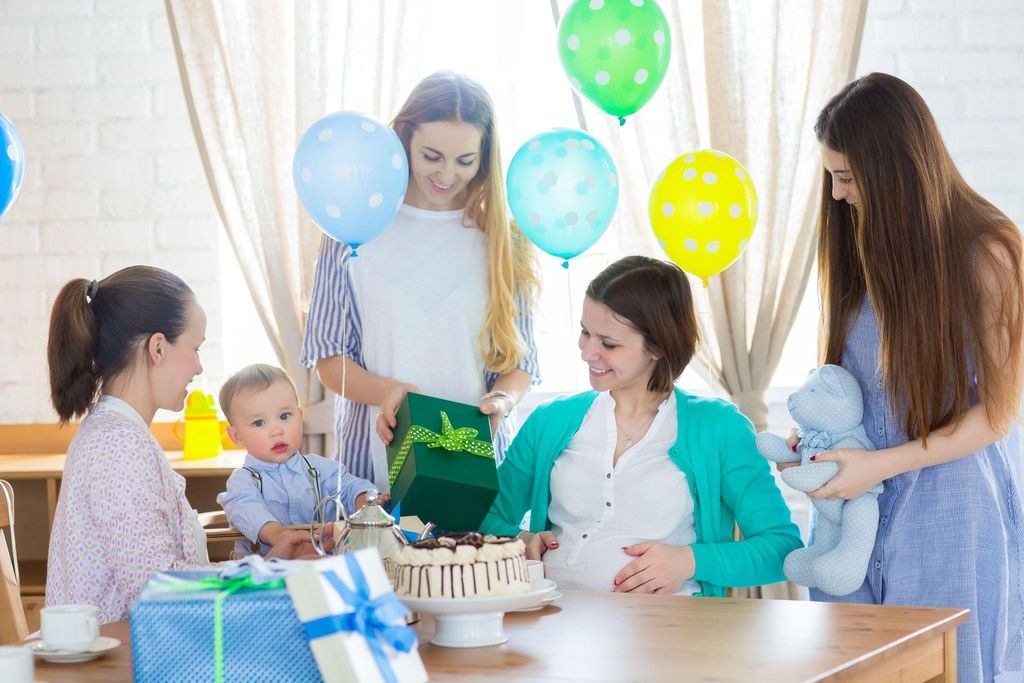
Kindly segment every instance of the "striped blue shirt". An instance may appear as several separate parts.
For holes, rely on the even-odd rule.
[[[372,279],[371,264],[381,264],[381,255],[366,252],[394,228],[390,227],[377,240],[360,248],[358,258],[352,258],[350,249],[330,239],[323,240],[315,274],[301,362],[312,369],[321,358],[344,355],[374,374],[388,375],[367,362],[366,345],[385,346],[385,353],[395,357],[407,351],[391,341],[366,337],[364,314],[373,313],[375,329],[385,331],[402,326],[414,330],[428,321],[436,325],[439,318],[456,333],[473,337],[458,339],[464,349],[470,344],[478,345],[479,329],[467,330],[464,311],[451,311],[440,301],[424,299],[415,287],[407,287],[397,294],[371,293],[387,298],[386,305],[376,301],[371,312],[361,310],[360,300],[373,300],[358,288],[357,279],[385,292],[387,275],[381,275],[379,281]],[[336,397],[335,426],[346,466],[354,475],[375,481],[371,441],[380,442],[373,427],[378,408]],[[531,374],[534,385],[540,381],[531,309],[522,296],[517,296],[516,326],[526,346],[526,353],[516,367]],[[468,403],[476,401],[479,395],[471,387],[459,386],[432,392],[415,376],[402,376],[395,379],[418,385],[427,393]],[[504,420],[494,439],[499,464],[512,436],[510,420]],[[440,278],[435,265],[413,257],[412,263],[401,263],[403,270],[424,269],[416,278]],[[489,392],[499,376],[483,366],[474,372],[481,388]],[[449,351],[449,340],[422,338],[431,347],[425,350],[440,359]],[[470,230],[475,235],[458,235],[478,240],[484,250],[481,258],[486,259],[485,245],[478,230]],[[446,212],[411,213],[406,205],[406,220],[419,220],[423,214]],[[438,250],[439,245],[423,244],[416,248]],[[446,266],[457,271],[462,265],[455,263]],[[443,359],[463,364],[467,359]],[[362,267],[361,279],[352,275]],[[376,480],[380,486],[379,471]]]

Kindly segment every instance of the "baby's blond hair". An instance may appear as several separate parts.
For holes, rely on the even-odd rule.
[[[285,371],[278,367],[265,364],[252,364],[241,369],[229,377],[220,390],[219,395],[219,404],[228,422],[234,426],[231,415],[231,404],[237,395],[246,391],[261,391],[266,389],[277,382],[285,382],[290,386],[298,401],[297,392],[292,381]]]

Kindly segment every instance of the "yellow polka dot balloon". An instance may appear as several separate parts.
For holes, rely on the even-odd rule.
[[[755,227],[757,216],[757,193],[750,176],[740,163],[727,154],[713,150],[700,150],[683,154],[670,163],[654,183],[649,197],[649,217],[654,234],[668,257],[685,271],[700,278],[706,287],[709,277],[725,270],[739,257],[746,247]]]

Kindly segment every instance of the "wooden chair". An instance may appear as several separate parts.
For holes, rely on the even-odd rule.
[[[206,532],[206,536],[208,544],[218,542],[235,542],[241,540],[246,540],[245,536],[239,531],[229,526],[225,512],[221,511],[215,511],[199,513],[200,522]]]
[[[249,541],[240,531],[228,525],[226,514],[222,511],[212,511],[198,514],[200,522],[205,531],[208,545],[212,543],[245,541]],[[293,530],[308,531],[310,525],[304,524],[288,525],[286,527]],[[254,546],[253,551],[257,551]]]
[[[26,639],[29,633],[24,607],[20,593],[20,576],[18,568],[14,521],[14,491],[10,483],[0,479],[0,536],[0,644],[16,643]],[[9,527],[11,535],[11,551],[8,550],[4,529]]]

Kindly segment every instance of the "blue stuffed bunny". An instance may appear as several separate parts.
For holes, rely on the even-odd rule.
[[[835,365],[825,365],[811,372],[803,386],[788,397],[788,411],[799,427],[797,453],[792,451],[783,437],[768,433],[757,434],[756,444],[759,452],[771,461],[782,463],[799,461],[802,465],[782,470],[781,477],[788,485],[799,491],[810,492],[820,488],[839,472],[836,462],[813,463],[808,458],[823,451],[844,448],[875,450],[863,426],[863,400],[858,382],[847,370]],[[883,490],[881,484],[853,500],[817,500],[813,502],[818,514],[814,537],[809,546],[791,552],[785,559],[784,572],[789,580],[836,596],[847,595],[860,587],[866,575],[875,539],[879,515],[877,497]]]

